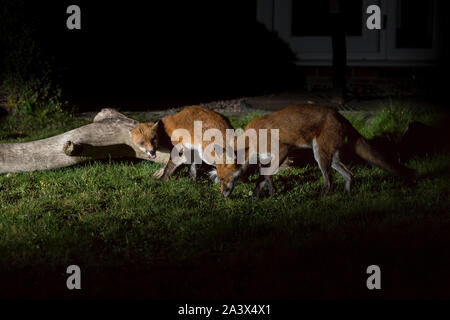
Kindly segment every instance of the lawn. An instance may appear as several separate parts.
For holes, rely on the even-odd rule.
[[[125,296],[159,298],[323,298],[413,298],[450,297],[450,233],[450,203],[449,198],[450,154],[443,152],[409,160],[406,165],[417,170],[418,178],[412,181],[405,181],[392,176],[380,169],[362,165],[350,165],[356,177],[352,193],[346,196],[342,178],[335,174],[335,188],[328,197],[320,197],[322,178],[317,165],[285,169],[274,177],[278,193],[274,198],[255,199],[251,197],[252,184],[238,185],[230,198],[221,199],[219,186],[213,184],[205,175],[195,182],[190,180],[185,168],[167,182],[153,180],[150,175],[162,165],[147,161],[127,162],[94,162],[70,168],[47,171],[0,175],[0,278],[1,296],[33,297],[120,297]],[[411,119],[433,124],[442,116],[437,110],[422,111],[414,106],[397,105],[387,102],[387,106],[369,119],[363,115],[347,115],[354,125],[366,136],[370,138],[386,134],[397,139]],[[84,124],[83,120],[59,118],[33,124],[31,120],[20,121],[9,119],[0,123],[0,142],[28,141],[53,135]],[[83,273],[81,293],[66,290],[66,267],[72,264],[80,265]],[[382,272],[382,291],[369,291],[366,286],[366,268],[373,264],[379,265]],[[241,127],[257,114],[231,118],[234,126]]]

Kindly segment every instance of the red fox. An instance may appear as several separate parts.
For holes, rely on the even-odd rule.
[[[279,151],[277,155],[271,155],[272,158],[278,158],[278,165],[283,162],[292,148],[312,148],[315,160],[318,164],[324,179],[324,196],[328,193],[332,186],[332,178],[331,167],[342,175],[345,181],[345,191],[350,192],[353,174],[340,160],[340,155],[345,145],[360,157],[369,162],[395,174],[403,176],[412,176],[414,171],[399,164],[390,161],[377,150],[363,137],[357,131],[346,118],[334,109],[317,105],[306,104],[289,106],[269,116],[255,119],[246,126],[245,133],[254,128],[258,136],[261,129],[267,129],[268,153],[271,151],[270,141],[271,129],[279,129]],[[222,174],[221,181],[226,187],[222,194],[225,198],[230,195],[236,183],[248,171],[250,155],[248,145],[245,145],[245,161],[236,172],[232,168],[226,168]],[[262,190],[267,184],[271,195],[275,193],[271,175],[259,176],[254,194],[257,198]]]
[[[205,156],[205,150],[212,142],[204,141],[203,137],[207,130],[216,130],[220,133],[216,136],[226,138],[226,129],[233,129],[228,119],[220,114],[205,108],[198,106],[191,106],[185,108],[175,115],[170,115],[163,118],[155,123],[141,123],[130,132],[132,140],[142,151],[148,154],[150,158],[155,158],[157,150],[161,150],[168,149],[171,153],[171,158],[165,167],[154,174],[155,178],[164,180],[170,177],[181,164],[190,164],[189,174],[195,181],[197,174],[197,170],[196,166],[198,162],[192,160],[191,152],[195,152],[195,156],[208,164],[216,167],[217,172],[212,173],[222,177],[223,172],[234,171],[238,169],[234,163],[228,164],[224,160],[219,163],[215,163],[213,159]],[[226,149],[226,141],[217,141],[211,138],[215,146],[221,146],[224,156]],[[194,122],[201,121],[201,131],[195,130]],[[182,145],[182,149],[173,153],[173,147]],[[177,130],[181,130],[186,133],[181,135],[177,134]],[[215,149],[210,153],[215,156]],[[178,151],[182,156],[173,156],[173,154],[178,155]]]

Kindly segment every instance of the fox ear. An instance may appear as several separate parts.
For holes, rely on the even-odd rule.
[[[138,130],[140,130],[140,124],[137,125],[133,128],[129,130],[129,134],[132,135],[132,133]]]
[[[160,123],[159,119],[158,121],[154,123],[151,127],[151,128],[155,130],[158,129]]]

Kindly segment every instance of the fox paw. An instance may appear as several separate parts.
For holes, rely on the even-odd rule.
[[[164,173],[164,168],[161,168],[157,170],[152,176],[154,179],[158,179],[158,180],[162,178]]]

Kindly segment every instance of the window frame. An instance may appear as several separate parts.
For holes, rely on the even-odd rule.
[[[434,15],[432,48],[428,49],[412,48],[396,48],[396,16],[397,0],[363,0],[363,24],[369,16],[365,12],[369,4],[377,4],[381,7],[382,21],[382,30],[368,30],[364,25],[362,36],[346,36],[348,65],[385,65],[389,66],[408,65],[434,65],[439,56],[439,15]],[[257,19],[266,26],[269,31],[276,32],[285,42],[289,44],[296,55],[298,65],[332,65],[332,58],[331,37],[296,37],[291,35],[291,21],[292,13],[291,6],[292,0],[277,1],[273,0],[257,0]],[[439,0],[432,0],[434,12],[439,12]]]

